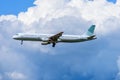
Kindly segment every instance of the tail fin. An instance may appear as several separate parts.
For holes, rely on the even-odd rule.
[[[88,36],[92,36],[94,34],[95,26],[96,25],[91,25],[91,26],[85,34]]]

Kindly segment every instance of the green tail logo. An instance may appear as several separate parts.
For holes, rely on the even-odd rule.
[[[86,35],[91,36],[94,34],[95,26],[96,25],[91,25],[91,26],[88,30],[86,34]]]

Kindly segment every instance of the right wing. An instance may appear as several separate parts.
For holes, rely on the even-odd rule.
[[[58,38],[62,36],[63,32],[61,32],[57,34],[50,37],[49,36],[49,41],[57,42]]]
[[[49,38],[47,42],[41,43],[43,45],[51,44],[52,43],[53,44],[52,47],[55,47],[56,43],[58,40],[58,38],[62,36],[63,32],[59,32],[59,33],[54,35],[50,37]]]

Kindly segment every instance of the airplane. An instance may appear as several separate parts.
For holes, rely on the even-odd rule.
[[[41,45],[45,45],[52,44],[52,47],[55,47],[56,43],[62,42],[66,43],[70,43],[81,42],[92,40],[96,39],[96,35],[94,34],[95,26],[96,25],[91,25],[87,32],[86,32],[82,35],[63,35],[63,32],[58,32],[60,33],[53,35],[55,34],[45,34],[31,33],[18,33],[15,35],[13,35],[13,39],[17,40],[21,40],[21,46],[23,43],[23,41],[41,41]]]

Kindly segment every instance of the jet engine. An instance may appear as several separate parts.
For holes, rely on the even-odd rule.
[[[42,42],[41,45],[47,45],[51,43],[48,42]]]

